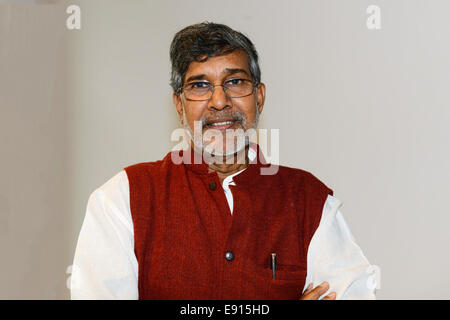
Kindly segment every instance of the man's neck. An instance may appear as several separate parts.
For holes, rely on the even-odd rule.
[[[214,162],[209,164],[208,171],[211,172],[216,172],[219,178],[221,183],[222,183],[224,179],[228,176],[240,171],[248,167],[250,161],[248,157],[249,144],[242,150],[232,155],[222,157],[221,163],[216,163]],[[217,155],[215,158],[218,159]]]

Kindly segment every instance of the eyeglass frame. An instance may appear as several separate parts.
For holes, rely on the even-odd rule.
[[[226,81],[237,80],[235,79],[230,79],[225,81],[221,84],[215,85],[212,83],[208,81],[192,81],[183,85],[179,90],[179,94],[183,94],[184,93],[184,89],[186,85],[191,84],[197,82],[202,82],[207,83],[210,88],[211,93],[209,98],[200,100],[190,99],[185,96],[186,100],[191,101],[208,101],[212,98],[216,86],[221,86],[226,96],[231,99],[234,98],[240,98],[249,96],[254,93],[255,89],[259,84],[254,81],[247,79],[243,79],[239,78],[240,80],[247,81],[252,83],[252,91],[248,94],[241,96],[233,97],[229,96],[225,89],[227,88],[223,85]]]

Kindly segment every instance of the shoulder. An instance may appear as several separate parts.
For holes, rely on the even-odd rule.
[[[103,194],[108,196],[112,196],[120,194],[128,188],[128,179],[125,170],[122,170],[116,174],[108,180],[95,191],[95,192],[99,192]]]
[[[147,162],[143,162],[130,165],[124,168],[124,170],[129,178],[127,179],[133,180],[138,179],[143,177],[147,178],[150,173],[158,172],[158,169],[165,168],[169,166],[171,162],[171,156],[172,152],[170,152],[161,160],[151,161]]]
[[[144,162],[138,163],[130,165],[124,168],[124,171],[128,174],[130,174],[136,172],[143,171],[160,166],[163,164],[164,160],[156,160],[158,161]]]
[[[118,187],[122,187],[125,181],[126,182],[127,181],[127,177],[125,171],[126,170],[121,170],[113,176],[97,189],[105,192],[109,192],[117,189]]]
[[[122,230],[126,233],[133,233],[132,220],[131,221],[130,203],[128,181],[125,171],[121,170],[90,194],[87,205],[85,217],[82,229],[85,233],[89,234],[98,233],[99,235],[103,232],[109,233],[112,230]],[[115,225],[115,229],[110,229],[105,226]]]
[[[325,192],[328,194],[333,195],[333,191],[320,179],[312,173],[308,171],[302,169],[285,166],[280,165],[277,174],[281,180],[286,181],[295,185],[305,190],[309,190],[314,192],[321,191]]]
[[[101,206],[105,210],[112,209],[117,209],[121,212],[127,212],[129,209],[129,186],[127,174],[124,170],[122,170],[116,174],[95,190],[91,194],[89,200],[90,204],[94,202]]]

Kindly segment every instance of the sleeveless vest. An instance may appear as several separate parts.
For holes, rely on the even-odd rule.
[[[134,228],[134,241],[139,270],[138,281],[139,299],[215,300],[298,299],[301,295],[305,282],[307,267],[307,250],[312,237],[319,224],[326,197],[334,192],[309,172],[280,165],[275,175],[261,175],[261,169],[269,167],[258,145],[254,145],[257,151],[257,156],[244,171],[234,177],[235,186],[230,185],[234,201],[234,208],[232,216],[217,172],[208,172],[208,165],[204,162],[195,165],[191,152],[181,151],[169,152],[162,160],[137,164],[126,167],[130,190],[130,206]],[[172,156],[190,157],[191,163],[173,163]],[[276,253],[277,263],[274,281],[271,268],[271,253]]]

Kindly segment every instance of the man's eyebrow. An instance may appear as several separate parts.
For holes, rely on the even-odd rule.
[[[250,77],[249,73],[244,69],[238,68],[227,68],[223,71],[226,75],[230,75],[238,73],[243,73],[248,76]],[[199,75],[194,75],[187,78],[185,82],[188,83],[195,80],[202,80],[207,78],[206,74],[197,74]]]
[[[187,78],[185,82],[187,83],[194,80],[201,80],[206,78],[206,75],[204,74],[198,74],[200,75],[189,76],[191,77]]]
[[[238,73],[243,73],[250,77],[249,73],[244,69],[238,68],[226,68],[225,71],[227,74],[228,75],[230,75]]]

